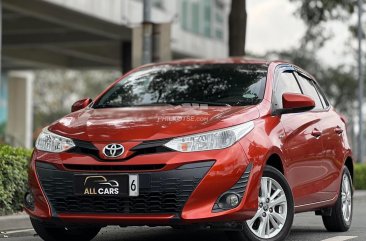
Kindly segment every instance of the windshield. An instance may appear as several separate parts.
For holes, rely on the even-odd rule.
[[[121,80],[101,97],[94,106],[94,108],[130,107],[140,106],[167,105],[202,104],[216,106],[241,106],[258,104],[263,98],[268,66],[256,64],[199,64],[197,65],[161,65],[153,67],[148,67],[132,74]]]

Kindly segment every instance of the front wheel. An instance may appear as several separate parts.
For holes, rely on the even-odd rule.
[[[89,241],[93,239],[97,235],[101,228],[99,227],[78,227],[74,226],[66,227],[57,227],[48,225],[47,222],[43,222],[36,219],[31,218],[31,222],[33,227],[36,232],[43,240],[48,241]]]
[[[337,201],[335,205],[331,209],[331,216],[322,216],[323,221],[324,225],[328,231],[337,232],[344,232],[349,230],[352,221],[353,207],[353,196],[352,181],[350,173],[347,167],[345,167],[342,175],[342,179],[341,183],[339,196]]]
[[[254,217],[244,223],[242,231],[228,233],[231,239],[237,241],[251,240],[256,241],[264,241],[262,240],[275,241],[284,240],[289,233],[292,225],[294,214],[294,203],[291,189],[282,173],[272,167],[266,166],[261,181],[261,185],[258,200],[258,210]]]

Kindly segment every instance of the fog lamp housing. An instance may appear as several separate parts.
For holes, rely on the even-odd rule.
[[[240,205],[244,196],[247,184],[249,180],[250,174],[253,167],[253,163],[250,163],[238,181],[228,190],[221,195],[217,200],[212,209],[212,212],[216,213],[219,212],[236,208]]]
[[[236,208],[240,203],[241,199],[238,194],[234,193],[226,193],[219,199],[218,206],[222,209],[224,210]]]
[[[32,192],[29,191],[28,193],[27,191],[24,197],[24,201],[25,207],[31,210],[34,210],[34,197],[32,193]]]

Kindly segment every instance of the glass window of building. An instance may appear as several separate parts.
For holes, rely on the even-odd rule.
[[[181,20],[182,28],[185,30],[189,30],[189,18],[188,13],[189,15],[188,8],[188,2],[187,0],[183,0],[182,3]]]
[[[211,36],[212,17],[212,11],[211,0],[205,0],[204,3],[204,7],[203,5],[204,11],[204,36],[210,38]]]
[[[200,32],[200,8],[199,3],[195,2],[194,1],[191,5],[192,13],[192,31],[197,34],[201,33]]]
[[[213,25],[215,30],[214,31],[214,35],[215,39],[222,40],[220,41],[224,40],[224,29],[226,28],[225,23],[225,19],[224,21],[225,15],[225,7],[222,1],[218,0],[215,0],[214,8],[214,14]]]
[[[223,31],[220,29],[216,29],[216,38],[220,40],[223,40],[224,34],[223,36]]]
[[[152,2],[154,7],[162,9],[164,9],[164,5],[162,0],[153,0],[153,2]]]

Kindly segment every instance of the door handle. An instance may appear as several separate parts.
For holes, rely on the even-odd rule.
[[[336,134],[340,135],[341,134],[343,133],[343,129],[341,127],[337,126],[334,130]]]
[[[312,134],[311,132],[312,136],[316,137],[317,139],[320,138],[321,134],[322,136],[322,132],[319,130],[315,128],[312,132]]]

